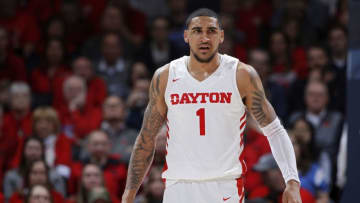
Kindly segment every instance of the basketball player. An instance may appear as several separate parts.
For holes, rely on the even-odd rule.
[[[143,125],[134,147],[130,162],[125,192],[122,198],[122,203],[132,203],[146,173],[153,159],[156,134],[165,121],[168,127],[166,164],[162,175],[165,180],[166,187],[163,200],[164,203],[215,203],[219,202],[234,203],[244,203],[243,176],[246,170],[243,151],[244,147],[243,133],[246,121],[246,112],[251,113],[261,127],[270,144],[274,156],[281,170],[286,183],[286,187],[283,196],[283,203],[301,203],[299,191],[300,186],[293,147],[287,134],[276,115],[271,105],[265,97],[263,87],[258,75],[253,68],[232,57],[218,53],[218,48],[224,39],[224,32],[221,28],[216,13],[208,9],[199,9],[191,14],[186,21],[187,28],[184,32],[184,41],[190,45],[190,56],[185,56],[173,61],[157,70],[154,74],[149,92],[149,103],[145,112]]]

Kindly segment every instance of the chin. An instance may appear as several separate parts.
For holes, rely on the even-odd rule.
[[[217,52],[210,54],[210,56],[204,57],[200,56],[202,55],[200,53],[199,55],[194,53],[195,54],[193,54],[196,60],[201,63],[208,63],[215,57],[216,53]]]

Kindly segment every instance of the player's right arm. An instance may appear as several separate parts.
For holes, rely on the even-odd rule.
[[[122,203],[133,203],[137,192],[140,186],[147,171],[150,166],[153,159],[155,148],[155,142],[156,136],[159,130],[163,124],[165,120],[167,111],[167,107],[164,99],[164,95],[167,82],[169,65],[166,65],[156,71],[152,79],[149,91],[149,102],[145,111],[143,120],[142,127],[134,145],[132,154],[130,160],[125,190],[122,199]]]

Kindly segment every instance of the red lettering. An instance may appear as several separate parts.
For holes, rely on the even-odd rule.
[[[183,93],[180,101],[180,104],[185,104],[183,103],[189,104],[190,102],[190,101],[189,97],[187,93]]]
[[[209,94],[211,95],[209,96],[211,104],[212,103],[219,103],[219,99],[220,99],[219,93],[214,92]]]
[[[200,95],[201,94],[197,93],[195,95],[192,93],[188,93],[188,94],[192,100],[191,104],[192,103],[198,103],[197,100],[197,99]]]
[[[200,103],[206,103],[205,97],[207,97],[205,96],[209,97],[209,93],[196,93],[201,96],[201,100]]]
[[[226,93],[222,92],[220,94],[220,99],[221,97],[220,102],[221,103],[226,103],[224,102],[228,103],[231,103],[231,99],[232,93],[230,92]]]
[[[171,104],[174,105],[178,104],[179,102],[179,94],[172,94],[170,95],[171,99]]]

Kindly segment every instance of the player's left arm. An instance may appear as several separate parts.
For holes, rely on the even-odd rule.
[[[274,157],[281,171],[286,183],[286,188],[283,195],[283,203],[301,203],[300,192],[300,183],[298,175],[294,150],[288,134],[280,122],[272,106],[266,98],[261,81],[255,69],[248,65],[239,62],[237,73],[237,84],[240,94],[245,101],[248,111],[255,119],[260,126],[264,134],[268,140]]]

